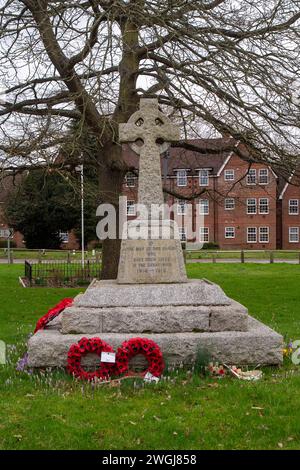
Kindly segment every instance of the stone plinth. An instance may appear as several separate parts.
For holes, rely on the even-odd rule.
[[[219,286],[207,280],[198,280],[194,279],[182,284],[150,284],[134,285],[128,284],[120,285],[115,281],[110,280],[106,281],[94,281],[86,291],[86,292],[75,299],[74,306],[79,307],[87,307],[91,308],[98,307],[142,307],[153,306],[153,307],[170,305],[179,306],[201,305],[206,306],[229,305],[231,301]]]
[[[32,337],[29,342],[29,363],[31,367],[65,366],[69,347],[84,336],[90,337],[97,336],[111,344],[116,348],[126,339],[140,336],[150,338],[157,342],[162,349],[166,362],[178,365],[181,361],[190,364],[194,361],[198,350],[204,350],[217,361],[232,364],[280,364],[282,360],[283,337],[249,316],[245,307],[226,296],[220,287],[206,280],[192,280],[182,284],[166,284],[118,285],[116,281],[94,281],[85,293],[77,296],[72,307],[68,308],[45,329]]]
[[[276,365],[282,363],[282,349],[283,341],[282,336],[251,317],[249,317],[248,331],[244,332],[233,331],[193,333],[189,332],[166,334],[166,333],[142,335],[155,341],[162,349],[166,363],[178,365],[182,362],[186,364],[192,364],[196,358],[198,350],[208,352],[214,361],[230,364],[269,365]],[[63,335],[57,330],[42,330],[31,338],[29,344],[29,367],[66,367],[68,348],[82,338],[82,334],[73,334]],[[101,333],[96,331],[91,334],[83,335],[87,337],[98,336],[113,346],[115,350],[121,345],[124,340],[134,337],[133,333]]]

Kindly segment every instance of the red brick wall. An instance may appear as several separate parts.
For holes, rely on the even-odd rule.
[[[218,201],[217,208],[218,216],[217,241],[221,249],[276,249],[276,213],[277,185],[276,178],[269,168],[269,181],[267,185],[258,184],[258,179],[259,169],[268,168],[260,164],[252,164],[251,169],[257,170],[257,184],[247,185],[246,177],[248,170],[248,163],[242,160],[238,156],[233,155],[228,162],[217,181]],[[247,212],[247,198],[255,198],[257,201],[257,213],[250,216]],[[257,227],[257,243],[247,243],[247,227]],[[269,243],[259,243],[259,227],[269,227]],[[259,198],[267,198],[269,201],[269,214],[259,214]],[[224,172],[231,169],[235,171],[235,182],[226,182],[224,179]],[[225,210],[225,194],[227,198],[235,198],[235,210]],[[235,239],[225,239],[225,227],[235,227]]]

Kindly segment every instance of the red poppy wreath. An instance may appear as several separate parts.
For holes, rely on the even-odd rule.
[[[159,377],[162,373],[164,369],[164,365],[163,356],[161,351],[159,347],[155,342],[150,339],[137,337],[123,342],[120,348],[118,348],[116,359],[116,372],[119,374],[123,374],[130,375],[129,364],[130,360],[134,357],[139,354],[143,355],[146,359],[148,363],[148,368],[143,372],[143,376],[150,372],[154,376]]]
[[[108,363],[101,363],[98,369],[94,371],[85,371],[81,365],[81,361],[82,357],[90,353],[100,356],[102,352],[113,352],[113,348],[108,344],[97,337],[88,339],[84,337],[77,343],[72,345],[69,350],[68,355],[68,364],[67,368],[70,373],[74,376],[83,380],[93,381],[96,377],[102,380],[108,379],[111,374],[113,370],[114,364]]]
[[[45,328],[45,326],[57,316],[66,308],[72,305],[74,299],[70,298],[66,298],[61,301],[54,307],[51,309],[43,316],[39,319],[36,325],[34,332],[35,333],[40,330]]]

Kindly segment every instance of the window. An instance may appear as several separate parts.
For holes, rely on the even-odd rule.
[[[207,227],[200,227],[199,234],[199,241],[202,242],[209,242],[209,228]]]
[[[269,227],[260,227],[259,230],[259,242],[262,243],[269,243]]]
[[[205,199],[200,199],[199,204],[199,214],[202,215],[208,215],[209,213],[209,200]]]
[[[126,186],[129,187],[135,187],[135,175],[132,173],[130,172],[126,174]]]
[[[183,170],[178,170],[177,173],[177,186],[179,186],[184,187],[182,186],[187,186],[187,170]]]
[[[264,185],[268,184],[269,176],[269,170],[267,169],[260,169],[259,172],[259,184]]]
[[[257,241],[257,228],[255,227],[251,227],[247,228],[247,242],[250,243],[256,243]]]
[[[187,205],[185,200],[178,200],[177,205],[177,214],[180,215],[185,215],[186,213],[186,209]]]
[[[231,210],[235,209],[235,200],[232,198],[226,198],[225,201],[225,210]]]
[[[257,212],[257,202],[255,198],[249,198],[251,199],[247,199],[247,214],[256,214]]]
[[[127,215],[132,216],[136,215],[135,201],[131,200],[127,200]]]
[[[64,231],[59,231],[59,236],[61,243],[68,243],[69,239],[69,233]]]
[[[202,186],[208,186],[209,184],[209,170],[205,169],[201,169],[203,170],[199,170],[199,185]]]
[[[290,227],[289,230],[289,242],[292,243],[298,243],[299,241],[299,227]]]
[[[184,242],[187,240],[186,231],[187,230],[183,227],[179,227],[179,236],[181,241]]]
[[[290,200],[289,201],[289,215],[298,215],[299,213],[299,201],[296,199],[292,199]]]
[[[250,185],[256,184],[256,169],[251,169],[248,171],[247,178],[247,184]]]
[[[7,238],[7,229],[0,229],[0,238]]]
[[[262,214],[268,214],[269,212],[269,199],[267,198],[260,198],[259,201],[259,213]]]
[[[225,170],[224,175],[224,177],[225,181],[234,181],[235,177],[235,170]]]
[[[226,239],[235,238],[235,228],[233,227],[225,227],[225,237]]]

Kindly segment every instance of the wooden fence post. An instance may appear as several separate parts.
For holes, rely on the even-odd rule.
[[[245,263],[245,255],[244,250],[241,250],[241,263]]]

